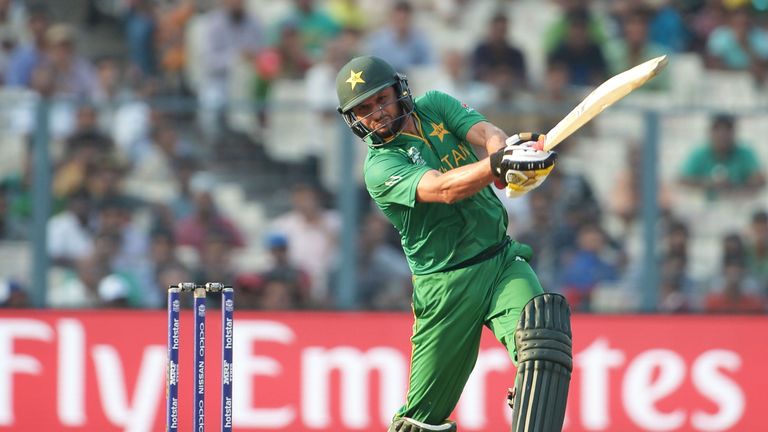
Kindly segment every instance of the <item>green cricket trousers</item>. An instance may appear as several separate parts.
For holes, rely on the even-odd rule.
[[[478,263],[463,268],[425,275],[414,276],[413,310],[415,318],[413,330],[411,367],[406,405],[399,410],[396,417],[402,416],[433,425],[441,424],[452,412],[476,363],[483,325],[488,326],[507,350],[511,359],[515,360],[514,332],[520,315],[528,300],[544,292],[528,261],[532,254],[530,246],[511,241],[493,256]]]

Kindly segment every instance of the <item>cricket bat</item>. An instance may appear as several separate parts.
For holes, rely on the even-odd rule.
[[[548,151],[556,146],[608,107],[648,81],[659,73],[667,65],[667,56],[663,55],[650,60],[618,74],[612,77],[603,83],[594,90],[547,133],[541,149]]]

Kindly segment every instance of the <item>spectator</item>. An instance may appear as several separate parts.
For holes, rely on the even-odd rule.
[[[96,153],[100,156],[108,155],[115,149],[115,145],[110,137],[102,131],[99,121],[99,115],[100,113],[94,105],[86,104],[80,104],[77,109],[74,126],[71,135],[67,138],[68,144],[73,151],[75,147],[91,145]]]
[[[47,228],[48,232],[47,237],[48,241],[47,250],[54,264],[67,267],[73,267],[77,261],[91,254],[93,250],[93,234],[89,226],[90,204],[89,197],[83,189],[69,196],[67,205],[64,211],[54,216],[48,221]]]
[[[730,260],[746,261],[747,257],[747,251],[743,240],[738,233],[727,233],[722,240],[722,262],[724,263]]]
[[[357,256],[357,272],[358,278],[357,285],[361,303],[365,309],[386,310],[409,310],[412,291],[411,274],[406,258],[402,252],[386,243],[385,239],[388,231],[393,229],[386,219],[379,213],[372,212],[364,221],[359,241],[360,245]]]
[[[610,195],[610,203],[611,211],[621,220],[625,234],[627,233],[639,214],[641,202],[641,189],[643,177],[643,149],[638,143],[632,143],[627,148],[624,166],[613,182],[613,190]],[[661,184],[657,190],[657,198],[659,207],[664,214],[671,209],[671,197],[668,188]]]
[[[348,30],[344,30],[339,37],[329,41],[326,46],[324,58],[315,64],[307,71],[305,81],[307,102],[312,110],[321,115],[324,119],[336,121],[338,101],[335,89],[335,80],[338,70],[357,53],[357,45],[358,33]]]
[[[662,263],[660,279],[658,311],[665,313],[672,313],[689,312],[694,309],[694,303],[692,297],[696,290],[694,282],[689,278],[686,271],[687,263],[686,255],[674,254],[665,257]]]
[[[307,185],[299,185],[294,188],[292,195],[292,210],[276,218],[272,227],[275,232],[281,233],[288,238],[288,253],[291,263],[307,273],[311,280],[311,300],[318,304],[325,305],[330,301],[328,284],[329,272],[335,264],[337,252],[337,239],[340,228],[340,217],[335,211],[325,210],[321,205],[319,191],[311,186]]]
[[[590,0],[557,0],[562,11],[560,16],[550,27],[546,29],[544,37],[544,47],[547,54],[551,53],[559,46],[568,40],[571,17],[573,13],[586,16],[586,30],[588,39],[601,46],[607,39],[604,21],[596,17],[589,9],[591,2]]]
[[[679,257],[687,264],[689,255],[688,251],[690,236],[688,225],[681,221],[672,219],[667,225],[662,243],[663,252],[663,256],[668,257]]]
[[[132,274],[124,271],[116,270],[114,262],[121,248],[119,235],[104,231],[95,236],[94,247],[92,253],[78,260],[74,270],[65,269],[61,279],[50,285],[47,301],[49,306],[60,308],[87,308],[99,306],[106,307],[134,307],[141,306],[143,299],[136,280]]]
[[[543,88],[538,94],[536,99],[554,106],[571,107],[574,101],[578,101],[579,94],[576,93],[570,85],[570,78],[568,64],[557,61],[548,63]]]
[[[704,302],[704,308],[705,312],[714,313],[764,313],[766,309],[766,300],[764,295],[757,294],[749,290],[746,267],[745,263],[739,259],[728,259],[725,263],[723,270],[723,277],[716,286],[715,291],[707,295]]]
[[[765,185],[765,178],[761,171],[756,154],[746,144],[735,139],[735,118],[729,115],[718,115],[713,118],[708,142],[693,150],[683,165],[681,175],[681,183],[686,186],[704,191],[709,199],[715,199],[725,194],[732,196],[736,194],[753,194]]]
[[[8,198],[6,194],[7,185],[0,183],[0,240],[15,239],[18,235],[9,214]]]
[[[132,95],[122,85],[122,72],[120,66],[120,62],[118,58],[109,56],[104,56],[95,61],[96,73],[97,80],[95,92],[93,96],[93,104],[100,107],[98,115],[100,128],[104,130],[110,130],[114,121],[115,115],[118,109],[117,105],[123,102]]]
[[[15,240],[20,239],[28,239],[30,234],[32,214],[32,200],[31,193],[32,171],[31,157],[27,148],[19,172],[11,173],[0,180],[0,200],[2,208],[0,215],[2,222],[2,228],[0,228],[0,238]],[[54,213],[61,210],[62,203],[54,199],[53,208]]]
[[[650,59],[666,54],[663,48],[649,41],[648,33],[649,21],[651,16],[649,10],[643,7],[635,7],[623,16],[623,38],[614,40],[606,44],[605,53],[610,75],[615,75]],[[668,74],[662,74],[641,87],[645,89],[667,89],[669,85]]]
[[[30,41],[18,44],[9,58],[5,78],[5,83],[7,86],[20,87],[29,87],[31,83],[33,71],[39,66],[43,59],[45,54],[46,40],[46,34],[49,27],[49,15],[47,9],[40,4],[33,4],[28,9],[27,27],[31,37]]]
[[[368,27],[368,13],[361,4],[359,0],[329,0],[327,4],[327,9],[331,18],[343,28],[359,32],[365,31]]]
[[[97,290],[101,304],[100,307],[113,308],[139,307],[139,305],[134,303],[132,297],[132,293],[134,286],[131,282],[122,275],[113,273],[106,276],[99,282]]]
[[[277,279],[269,279],[264,282],[260,289],[261,293],[260,306],[262,310],[293,310],[298,308],[296,299],[293,293],[293,288],[288,282]]]
[[[174,168],[178,159],[184,152],[184,141],[179,137],[177,128],[170,122],[162,122],[155,127],[151,134],[151,140],[142,143],[141,147],[137,149],[132,169],[126,180],[126,190],[135,195],[142,195],[148,200],[155,202],[164,202],[172,198],[174,192]]]
[[[158,17],[158,52],[159,62],[170,87],[177,92],[188,90],[184,74],[184,69],[187,63],[185,36],[188,24],[197,12],[195,2],[191,0],[182,0],[162,6]]]
[[[53,308],[93,308],[99,306],[98,289],[98,285],[101,279],[106,276],[107,271],[92,260],[84,258],[77,262],[74,269],[68,269],[63,271],[61,276],[51,278],[55,283],[50,284],[47,294],[46,305]]]
[[[232,239],[232,233],[225,231],[221,231],[213,227],[206,232],[202,243],[199,248],[200,258],[197,268],[193,268],[193,279],[197,281],[206,281],[228,283],[232,283],[236,278],[236,272],[233,266],[232,259],[232,254],[234,246]]]
[[[2,86],[10,58],[18,44],[24,36],[23,19],[24,21],[23,10],[23,5],[9,0],[0,0],[0,84]]]
[[[601,228],[595,224],[585,224],[577,232],[577,249],[572,253],[567,255],[563,260],[563,269],[561,275],[561,284],[563,292],[574,309],[581,310],[590,310],[590,298],[593,290],[600,282],[614,282],[618,280],[620,275],[618,256],[611,248],[605,234]]]
[[[691,15],[689,19],[691,32],[693,36],[692,43],[692,51],[701,54],[705,53],[708,40],[712,32],[726,21],[726,14],[723,0],[702,0],[694,3],[698,3],[698,5],[692,6]]]
[[[79,189],[86,189],[86,177],[89,167],[93,165],[99,156],[100,148],[92,141],[76,141],[68,140],[65,147],[64,157],[58,164],[53,174],[53,178],[52,191],[54,196],[61,198],[73,193]]]
[[[270,267],[259,275],[260,282],[258,290],[260,294],[259,307],[266,310],[277,309],[302,309],[311,305],[310,291],[311,287],[311,280],[307,273],[291,263],[289,259],[289,240],[285,235],[276,233],[268,236],[266,244],[269,251],[271,259]]]
[[[599,223],[602,215],[602,210],[592,187],[582,174],[568,171],[562,167],[557,170],[553,170],[548,179],[540,188],[539,193],[544,193],[549,201],[548,208],[553,218],[553,222],[557,235],[557,246],[560,253],[566,252],[575,248],[577,241],[577,231],[583,225],[591,223]]]
[[[580,86],[591,86],[598,85],[605,80],[607,73],[607,64],[600,47],[595,41],[591,39],[588,32],[589,16],[586,10],[578,9],[569,13],[567,17],[567,38],[550,53],[548,62],[561,62],[568,66],[570,84]]]
[[[544,193],[534,193],[529,195],[530,203],[530,225],[516,237],[519,241],[532,247],[536,252],[529,263],[540,277],[541,284],[548,290],[554,290],[557,285],[561,268],[560,255],[562,251],[561,246],[565,243],[562,226],[556,224],[550,201],[551,197]],[[572,237],[566,233],[565,238]]]
[[[753,12],[749,6],[743,6],[731,11],[726,24],[718,27],[710,34],[707,43],[707,65],[711,68],[750,71],[759,83],[764,82],[768,71],[768,32],[754,24],[752,17]]]
[[[193,191],[192,182],[200,168],[200,164],[198,160],[189,156],[181,156],[176,162],[173,171],[176,183],[175,187],[175,191],[170,200],[166,203],[170,211],[170,217],[165,226],[172,226],[175,220],[179,220],[184,219],[192,215],[195,207],[193,197]],[[207,177],[207,174],[199,174],[203,178]],[[195,180],[196,183],[201,180]]]
[[[30,300],[28,295],[21,284],[18,281],[11,279],[4,278],[0,280],[0,308],[25,308],[30,306]]]
[[[649,38],[651,42],[660,46],[665,50],[673,53],[686,52],[691,46],[693,36],[685,17],[686,12],[681,5],[685,1],[675,0],[668,0],[659,5],[650,21],[648,30]]]
[[[145,230],[134,221],[134,209],[125,197],[109,195],[97,202],[98,208],[94,222],[95,230],[101,233],[108,233],[117,236],[119,243],[112,260],[112,268],[130,273],[141,264],[149,251],[149,239]]]
[[[54,94],[69,96],[84,100],[92,100],[96,93],[96,74],[92,64],[86,59],[78,54],[75,38],[75,28],[65,24],[56,24],[48,29],[46,33],[46,52],[45,61],[54,71]]]
[[[470,4],[470,0],[433,0],[429,6],[429,10],[435,14],[442,21],[444,25],[451,27],[460,27],[467,24],[462,20],[470,14],[471,9]]]
[[[520,99],[523,104],[533,104],[544,108],[544,112],[531,115],[532,118],[527,120],[530,124],[530,130],[548,130],[555,125],[575,106],[580,102],[584,95],[579,88],[571,85],[568,65],[561,61],[552,61],[547,63],[543,81],[537,86],[532,88],[530,92],[522,95]],[[518,114],[509,124],[519,124],[526,121],[525,114]],[[582,128],[582,134],[589,130],[589,123]]]
[[[158,96],[159,88],[159,81],[152,79],[147,79],[137,84],[137,88],[128,90],[125,98],[116,106],[112,115],[112,123],[107,129],[114,140],[121,156],[125,159],[133,161],[136,156],[141,153],[142,145],[151,138],[150,134],[153,127],[166,120],[168,116],[166,111],[161,110],[158,106],[151,106],[153,100]]]
[[[203,72],[201,84],[197,90],[203,108],[201,112],[204,116],[202,120],[205,131],[215,137],[225,125],[224,109],[229,99],[231,79],[235,68],[240,62],[250,62],[264,45],[261,25],[256,17],[247,12],[243,0],[219,0],[219,6],[206,15],[204,25],[205,43],[201,57]]]
[[[183,264],[176,262],[158,266],[157,271],[157,278],[160,291],[159,296],[162,297],[162,305],[167,307],[167,290],[169,286],[177,284],[181,282],[190,281],[194,278],[190,272]],[[191,304],[190,296],[182,296],[181,299],[182,304]]]
[[[493,191],[497,196],[506,210],[508,218],[507,233],[511,238],[516,239],[523,233],[530,234],[529,231],[533,222],[532,218],[531,197],[527,194],[513,199],[509,199],[506,194],[506,188],[502,189],[494,187]]]
[[[591,186],[583,175],[570,172],[562,168],[551,173],[547,181],[538,189],[536,194],[530,195],[530,206],[533,220],[542,218],[548,222],[540,224],[536,222],[521,237],[521,241],[532,245],[537,250],[536,245],[543,242],[549,253],[536,252],[545,256],[540,259],[543,265],[549,266],[549,273],[545,270],[541,277],[544,286],[556,286],[563,267],[563,259],[577,249],[578,230],[584,225],[600,221],[601,209]],[[537,238],[544,231],[543,226],[548,226],[549,233],[541,241]]]
[[[746,247],[748,267],[751,274],[758,280],[761,285],[761,292],[768,293],[768,212],[764,211],[757,211],[752,216]]]
[[[487,107],[498,100],[500,92],[499,89],[490,84],[473,79],[467,66],[466,56],[460,51],[453,49],[449,49],[443,52],[442,59],[442,73],[432,79],[431,84],[434,89],[442,91],[451,95],[466,104],[474,108],[479,110]]]
[[[103,279],[112,274],[112,261],[119,247],[120,240],[118,235],[104,232],[95,236],[92,247],[87,254],[82,255],[75,260],[72,268],[62,270],[60,277],[54,278],[54,282],[49,285],[46,302],[49,307],[60,308],[90,308],[102,305],[102,300],[99,294],[99,285]],[[112,300],[117,296],[112,292],[104,292]]]
[[[366,52],[383,59],[390,63],[395,70],[408,72],[412,67],[432,65],[436,60],[435,54],[426,34],[414,26],[412,22],[413,9],[410,3],[405,1],[398,1],[393,7],[390,16],[389,24],[370,35],[366,42]]]
[[[491,19],[486,39],[475,47],[472,57],[472,63],[474,78],[494,86],[499,93],[500,99],[507,100],[515,89],[523,89],[527,87],[526,61],[522,51],[508,42],[507,38],[508,32],[508,17],[502,13],[497,13]]]
[[[212,194],[214,185],[214,181],[209,173],[198,173],[190,182],[190,186],[194,207],[193,213],[177,223],[175,235],[179,245],[192,247],[202,254],[204,250],[206,239],[216,234],[216,239],[226,243],[227,248],[237,248],[245,246],[243,236],[231,220],[219,213],[215,205]]]
[[[124,13],[125,39],[127,46],[129,60],[134,73],[142,77],[151,77],[157,75],[158,69],[156,42],[158,30],[158,24],[156,20],[155,2],[151,0],[125,0],[126,9]]]
[[[139,200],[124,194],[123,189],[123,182],[127,169],[125,164],[112,155],[98,157],[94,163],[88,165],[85,181],[85,186],[91,199],[96,203],[115,197],[120,197],[131,205],[136,205],[140,204]]]
[[[26,8],[24,3],[16,0],[0,0],[0,33],[14,41],[21,41],[26,37],[25,32]]]
[[[300,29],[293,23],[287,23],[280,27],[280,37],[277,43],[276,52],[279,57],[280,69],[279,78],[294,80],[302,79],[313,63],[313,60],[304,46],[301,37]]]
[[[294,0],[294,9],[279,25],[279,34],[281,34],[284,27],[287,26],[294,28],[297,32],[298,38],[301,42],[302,51],[313,62],[322,58],[324,48],[328,41],[336,37],[341,30],[340,24],[335,21],[326,13],[316,6],[316,0]]]
[[[141,292],[141,306],[150,308],[159,307],[164,303],[164,295],[168,286],[164,283],[163,272],[178,268],[183,272],[189,273],[184,266],[178,259],[175,252],[176,244],[173,232],[169,229],[162,227],[156,227],[150,234],[150,241],[148,254],[135,265],[133,270]],[[173,279],[176,283],[191,279],[188,277],[184,279]]]
[[[7,107],[13,117],[13,121],[9,124],[10,130],[17,134],[32,137],[37,127],[36,122],[37,111],[35,102],[37,95],[49,98],[62,95],[57,93],[57,71],[49,61],[41,61],[32,72],[29,85],[30,92],[25,92],[27,97],[12,105]],[[76,113],[76,105],[69,103],[56,103],[51,105],[48,118],[49,132],[52,140],[56,142],[64,139],[70,135],[74,129]],[[31,97],[30,93],[34,92],[35,96]]]

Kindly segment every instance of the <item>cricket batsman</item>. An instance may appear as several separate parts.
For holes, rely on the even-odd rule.
[[[338,110],[353,132],[370,146],[364,166],[364,181],[371,197],[400,233],[401,242],[413,275],[413,305],[414,319],[409,385],[405,405],[395,415],[388,432],[456,431],[456,424],[449,419],[477,359],[482,328],[487,325],[506,348],[517,369],[516,381],[507,398],[513,410],[512,432],[562,430],[572,365],[570,310],[563,296],[544,292],[529,263],[531,248],[507,237],[507,212],[490,187],[492,182],[506,186],[509,197],[520,196],[540,185],[555,165],[556,153],[537,150],[536,145],[543,135],[525,133],[510,137],[472,108],[443,93],[433,90],[414,100],[405,78],[379,57],[356,57],[340,69],[335,82],[340,105]]]

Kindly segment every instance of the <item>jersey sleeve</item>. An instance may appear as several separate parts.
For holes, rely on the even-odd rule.
[[[745,172],[748,177],[757,173],[761,170],[761,165],[757,153],[752,149],[743,144],[741,145],[742,153],[743,167]]]
[[[468,105],[461,102],[450,95],[439,91],[430,91],[425,94],[425,98],[429,104],[429,108],[435,111],[440,118],[444,120],[446,129],[450,130],[456,136],[464,141],[468,132],[472,126],[482,121],[486,121],[485,117]]]
[[[374,200],[380,204],[398,204],[410,207],[414,207],[416,200],[416,192],[418,184],[424,174],[432,169],[428,166],[415,164],[403,153],[393,151],[379,153],[371,158],[366,165],[364,176],[366,187]]]

